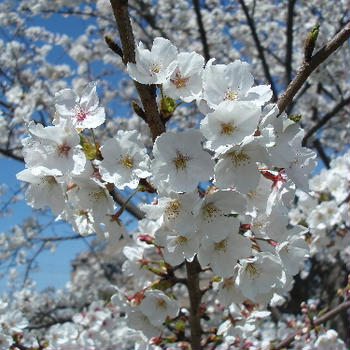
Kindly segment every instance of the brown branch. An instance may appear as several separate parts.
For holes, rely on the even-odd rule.
[[[5,149],[0,149],[0,154],[2,154],[7,157],[14,159],[18,161],[24,162],[24,158],[22,156],[18,156],[14,154],[10,151]]]
[[[202,332],[200,321],[201,317],[200,312],[200,306],[202,294],[200,289],[199,278],[199,274],[201,269],[196,256],[192,262],[186,261],[187,281],[187,286],[189,295],[190,303],[190,316],[189,323],[190,321],[191,339],[191,349],[196,350],[202,350],[201,342],[201,338]]]
[[[203,24],[202,17],[200,10],[199,0],[192,0],[193,5],[195,10],[198,27],[203,48],[203,54],[206,62],[210,60],[210,52],[205,29]]]
[[[344,43],[350,36],[350,25],[347,25],[332,39],[326,44],[311,58],[309,62],[303,62],[297,74],[294,78],[290,83],[284,93],[278,98],[277,105],[281,114],[285,110],[287,106],[293,99],[296,94],[313,71]]]
[[[122,207],[124,207],[125,204],[125,210],[126,210],[136,218],[140,220],[144,218],[145,216],[144,212],[143,212],[136,206],[129,201],[128,203],[127,200],[124,196],[114,189],[113,190],[109,192],[113,198],[113,200],[117,203]]]
[[[268,65],[265,57],[264,50],[258,37],[254,22],[250,15],[247,7],[244,1],[245,0],[239,0],[244,12],[249,26],[251,31],[252,36],[258,51],[258,55],[261,61],[263,68],[265,76],[271,86],[271,89],[273,93],[273,100],[276,101],[278,96],[272,77],[269,70],[269,66]]]
[[[286,45],[286,54],[285,59],[286,75],[285,80],[286,78],[286,86],[289,84],[292,79],[292,64],[293,42],[293,29],[294,11],[294,7],[296,0],[289,0],[288,5],[287,21],[287,25],[286,38],[287,36]]]
[[[45,242],[59,241],[70,240],[81,239],[82,237],[86,237],[79,234],[75,235],[67,236],[62,236],[44,237],[33,237],[32,240],[35,240]],[[92,236],[95,234],[89,234],[91,235],[86,235],[88,236]]]
[[[319,139],[315,139],[313,143],[313,145],[317,151],[318,154],[327,169],[330,169],[330,162],[329,158],[325,152],[323,148]]]
[[[349,97],[341,101],[334,107],[332,111],[323,116],[323,118],[308,131],[305,135],[302,141],[302,146],[306,146],[307,144],[308,139],[314,134],[331,119],[335,116],[336,116],[339,111],[346,106],[350,104],[350,95]]]
[[[313,327],[315,327],[323,323],[332,318],[342,311],[350,307],[350,301],[344,301],[344,302],[338,305],[338,306],[326,313],[322,316],[313,321]],[[281,349],[285,348],[294,341],[294,339],[297,335],[301,334],[302,330],[298,330],[288,336],[281,342],[277,345],[272,348],[272,350],[281,350]]]
[[[124,64],[127,64],[124,61],[122,49],[120,47],[112,38],[107,35],[105,35],[104,38],[106,43],[110,49],[118,55],[120,56],[123,61]]]
[[[133,32],[128,11],[128,0],[110,0],[120,36],[122,47],[123,56],[126,63],[130,62],[135,64],[135,45]],[[156,93],[154,85],[144,85],[134,81],[137,90],[143,105],[148,126],[150,127],[153,140],[165,131],[165,125],[160,116],[156,101]]]
[[[156,22],[155,17],[149,10],[149,9],[152,5],[149,4],[142,0],[136,0],[136,3],[140,6],[138,7],[134,6],[131,4],[128,5],[130,9],[131,9],[135,10],[138,15],[142,19],[146,21],[153,30],[157,30],[163,38],[169,39],[167,35],[162,28],[158,26]],[[139,23],[140,29],[144,28],[141,23]],[[150,35],[146,32],[142,31],[148,36]]]

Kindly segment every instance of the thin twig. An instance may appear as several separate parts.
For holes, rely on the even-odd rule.
[[[116,203],[118,203],[121,207],[125,207],[125,211],[126,210],[135,217],[135,218],[140,220],[144,218],[145,216],[144,212],[143,212],[136,206],[132,203],[131,202],[127,202],[127,198],[126,198],[120,193],[114,189],[110,192],[110,193]]]
[[[289,84],[292,79],[292,64],[293,42],[293,29],[294,11],[294,7],[296,0],[289,0],[288,4],[287,21],[287,25],[286,38],[287,36],[286,45],[286,54],[285,58],[286,76],[286,86]]]
[[[284,93],[278,98],[277,105],[279,109],[279,113],[281,114],[291,102],[296,94],[313,71],[344,43],[350,36],[350,25],[347,25],[332,39],[327,43],[311,58],[309,62],[303,62],[297,74],[294,78],[290,83]]]
[[[350,307],[350,301],[344,301],[344,302],[340,304],[336,307],[317,319],[313,321],[314,327],[315,327],[323,323],[332,318],[342,311]],[[277,345],[272,348],[272,350],[280,350],[287,347],[287,346],[293,342],[295,337],[301,333],[301,330],[298,330],[288,336],[281,342]]]
[[[313,141],[313,145],[317,151],[317,152],[324,164],[327,169],[330,169],[330,160],[326,153],[325,152],[318,138]]]
[[[307,144],[308,139],[314,134],[331,119],[335,116],[336,116],[339,111],[343,109],[346,105],[350,105],[350,95],[349,97],[341,101],[334,107],[332,111],[331,111],[325,115],[306,133],[302,141],[302,146],[306,146]]]
[[[265,76],[271,86],[271,89],[273,93],[273,100],[276,101],[278,96],[275,86],[275,85],[269,70],[269,67],[266,60],[263,47],[262,46],[256,30],[255,24],[249,13],[249,12],[244,0],[239,0],[244,12],[254,41],[257,49],[258,51],[258,55],[261,61],[263,68]]]
[[[192,0],[193,5],[195,10],[198,27],[203,48],[203,54],[206,62],[210,60],[210,52],[205,29],[203,23],[200,8],[199,0]]]

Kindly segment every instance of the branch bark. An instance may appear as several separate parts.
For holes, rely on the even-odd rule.
[[[262,46],[258,37],[254,22],[250,15],[247,7],[244,0],[239,0],[240,3],[244,12],[249,26],[251,31],[252,36],[258,51],[258,55],[261,61],[263,68],[265,76],[271,86],[271,89],[273,93],[273,100],[276,101],[278,96],[272,77],[269,70],[269,67],[266,60],[263,47]]]
[[[294,11],[294,7],[296,0],[289,0],[288,5],[287,21],[287,25],[286,38],[287,36],[286,45],[286,55],[285,59],[286,73],[286,86],[289,84],[292,79],[292,64],[293,42],[293,29]]]
[[[200,7],[199,0],[192,0],[194,7],[196,15],[197,22],[201,40],[203,48],[203,54],[206,62],[210,60],[210,52],[205,29],[203,24],[202,17],[200,10]]]
[[[199,278],[200,266],[196,256],[192,262],[186,261],[187,281],[187,286],[189,295],[190,303],[190,319],[189,319],[191,334],[191,350],[202,350],[201,342],[201,338],[202,332],[200,321],[201,317],[200,312],[200,306],[202,294],[200,289]]]
[[[140,220],[144,218],[145,216],[144,212],[142,211],[136,206],[130,202],[129,202],[125,205],[125,209],[137,219]],[[121,206],[124,206],[124,205],[127,200],[123,195],[114,189],[110,192],[110,193],[113,198],[113,200]]]
[[[329,158],[325,152],[319,140],[320,139],[315,139],[313,143],[313,145],[317,151],[317,152],[324,164],[327,169],[330,169],[330,162]]]
[[[344,302],[340,304],[336,307],[328,312],[322,316],[313,321],[313,326],[315,327],[323,323],[332,318],[342,311],[350,307],[350,301],[344,301]],[[295,337],[300,334],[301,334],[301,330],[298,330],[288,336],[281,342],[276,346],[271,349],[274,350],[280,350],[287,347],[287,346],[293,342]]]
[[[126,64],[130,62],[135,64],[135,42],[128,10],[128,0],[110,0],[120,36],[120,40],[122,45],[123,57]],[[135,86],[142,102],[145,113],[147,123],[150,128],[153,140],[165,131],[165,125],[160,116],[156,100],[156,91],[154,85],[144,85],[134,81]]]
[[[333,109],[333,110],[326,114],[323,118],[308,131],[305,135],[302,142],[302,146],[306,146],[307,144],[308,139],[314,134],[331,119],[335,116],[336,116],[339,111],[347,105],[350,105],[350,95],[349,97],[339,102]]]
[[[277,101],[277,105],[279,109],[279,115],[285,110],[289,103],[291,103],[294,97],[299,90],[307,79],[316,68],[323,62],[334,52],[343,45],[346,40],[350,38],[350,25],[347,25],[338,33],[313,56],[309,62],[303,62],[297,74],[294,78],[290,83],[284,93],[279,97]]]

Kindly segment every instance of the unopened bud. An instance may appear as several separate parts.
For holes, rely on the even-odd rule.
[[[307,35],[306,40],[305,38],[304,53],[304,57],[306,62],[309,62],[312,56],[313,51],[315,47],[315,46],[319,31],[319,26],[321,26],[317,23],[310,31]]]

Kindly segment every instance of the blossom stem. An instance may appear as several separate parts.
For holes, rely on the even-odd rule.
[[[346,25],[343,29],[336,34],[334,38],[324,45],[316,54],[311,57],[310,61],[306,62],[303,62],[297,74],[294,78],[290,83],[284,93],[278,98],[277,105],[279,109],[279,114],[281,114],[292,101],[297,92],[298,92],[304,83],[314,70],[330,56],[334,52],[345,43],[350,36],[350,25]]]
[[[342,311],[350,307],[350,301],[344,301],[344,302],[340,304],[336,307],[320,317],[313,321],[313,326],[315,327],[323,323],[332,318]],[[298,330],[285,338],[285,339],[274,347],[273,346],[273,350],[280,350],[285,348],[294,341],[294,338],[302,331]]]
[[[139,190],[139,188],[137,187],[126,200],[118,211],[115,215],[117,216],[115,217],[119,217],[122,214],[126,207],[128,203],[131,199]]]
[[[192,262],[186,261],[187,281],[187,286],[189,295],[190,303],[190,318],[191,344],[191,350],[202,350],[201,342],[201,338],[202,332],[200,321],[201,317],[200,312],[200,306],[202,294],[200,288],[199,280],[200,266],[196,256]]]

